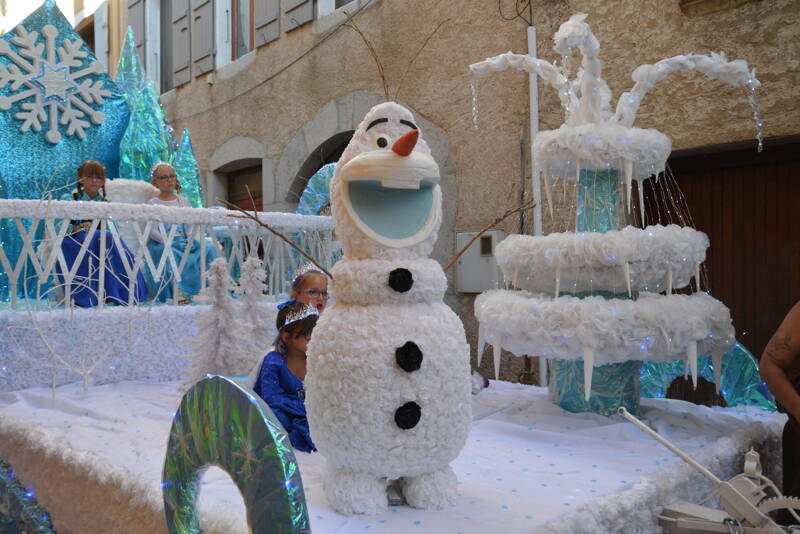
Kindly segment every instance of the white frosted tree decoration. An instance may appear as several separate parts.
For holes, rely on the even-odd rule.
[[[264,305],[266,301],[264,295],[266,275],[262,261],[256,257],[250,257],[243,263],[238,286],[236,293],[239,297],[239,312],[243,329],[244,339],[243,347],[246,355],[253,359],[253,364],[266,353],[271,343],[272,330],[268,325],[269,318],[266,313]]]
[[[243,355],[243,337],[236,305],[230,293],[233,288],[233,282],[228,272],[227,261],[223,258],[217,258],[212,263],[208,273],[208,286],[200,295],[201,301],[210,305],[208,309],[198,314],[198,334],[196,338],[187,340],[194,350],[188,358],[192,361],[184,385],[189,387],[209,374],[225,375],[246,373],[250,370]]]

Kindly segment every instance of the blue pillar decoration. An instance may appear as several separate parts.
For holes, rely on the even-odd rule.
[[[194,385],[184,396],[174,418],[168,441],[162,479],[162,484],[167,525],[170,534],[192,534],[200,532],[196,506],[200,478],[207,467],[215,464],[227,472],[239,489],[246,505],[249,531],[255,534],[310,534],[307,507],[301,477],[289,437],[270,409],[259,396],[231,379],[219,376],[210,376]]]
[[[129,121],[129,108],[123,96],[102,65],[59,10],[54,0],[46,0],[40,7],[13,29],[0,37],[0,144],[3,148],[3,156],[0,160],[0,179],[3,183],[2,198],[41,198],[51,195],[55,198],[72,189],[77,168],[83,160],[96,159],[105,165],[110,176],[118,175],[119,168],[119,144]],[[0,220],[0,244],[12,261],[16,261],[23,246],[12,221]],[[9,295],[7,280],[0,279],[0,300],[7,300]]]
[[[776,411],[776,403],[760,376],[757,360],[742,344],[736,343],[731,351],[724,356],[720,377],[720,392],[729,407],[740,405],[756,406],[765,410]],[[665,397],[670,384],[680,376],[684,376],[686,360],[676,360],[671,362],[644,362],[640,372],[642,397],[655,398]],[[711,382],[716,382],[712,358],[701,355],[698,359],[698,375]]]
[[[589,401],[584,398],[583,359],[573,360],[551,360],[552,374],[549,385],[549,396],[552,401],[570,412],[592,412],[607,416],[615,414],[618,407],[623,406],[632,413],[637,413],[640,393],[639,370],[643,362],[633,361],[599,366],[594,369]],[[619,227],[618,179],[616,169],[604,170],[581,169],[577,187],[576,232],[606,232]],[[603,292],[596,292],[573,295],[579,297],[599,294],[607,298],[628,298],[627,294],[619,295]]]

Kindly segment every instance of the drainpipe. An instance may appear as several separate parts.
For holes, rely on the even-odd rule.
[[[533,73],[529,73],[529,108],[530,112],[529,121],[530,127],[532,188],[535,204],[533,211],[533,219],[534,235],[539,236],[543,234],[542,225],[542,210],[541,177],[533,159],[532,142],[539,129],[538,102],[538,76]],[[527,27],[528,55],[533,58],[537,58],[536,28],[533,24]],[[547,361],[544,357],[538,356],[539,372],[539,386],[547,387]]]

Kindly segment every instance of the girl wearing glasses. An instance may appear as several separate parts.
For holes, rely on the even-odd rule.
[[[326,276],[321,272],[312,266],[308,265],[297,272],[293,280],[290,298],[302,303],[315,307],[318,312],[322,312],[327,303],[328,295],[328,281]]]
[[[128,265],[133,265],[133,256],[121,240],[119,247],[108,230],[104,236],[98,227],[91,233],[92,220],[71,220],[71,233],[63,239],[61,246],[68,269],[72,270],[80,254],[85,242],[89,241],[81,258],[71,285],[71,293],[74,304],[80,307],[90,307],[98,305],[99,281],[99,264],[101,240],[105,240],[105,271],[103,284],[106,300],[112,303],[127,305],[130,299],[129,287],[130,283],[122,256],[126,257]],[[89,202],[105,202],[105,168],[99,161],[87,160],[78,167],[76,188],[63,196],[62,200]],[[133,302],[144,300],[146,293],[146,286],[141,273],[137,273],[133,286]]]
[[[180,274],[180,281],[177,285],[177,294],[173,294],[174,278],[170,262],[166,261],[160,282],[155,281],[152,273],[148,273],[151,297],[163,302],[173,299],[179,304],[188,304],[191,298],[199,293],[201,286],[200,240],[195,238],[192,242],[185,265]],[[151,169],[151,182],[159,191],[157,196],[149,200],[148,204],[172,207],[190,207],[188,200],[180,196],[181,186],[173,166],[160,160]],[[148,249],[155,265],[159,265],[164,251],[167,238],[171,231],[172,225],[168,223],[163,223],[166,235],[162,235],[156,223],[151,228]],[[177,265],[179,264],[188,246],[188,236],[192,231],[192,227],[179,226],[170,245]],[[205,248],[206,267],[218,256],[212,243],[209,239]],[[202,235],[200,239],[208,239]]]

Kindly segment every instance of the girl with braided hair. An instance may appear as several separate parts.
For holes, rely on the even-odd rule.
[[[74,304],[80,307],[90,307],[98,305],[99,281],[99,264],[101,240],[105,240],[105,272],[103,286],[107,302],[128,305],[130,294],[129,289],[130,281],[124,266],[123,255],[125,255],[129,265],[134,264],[132,255],[122,241],[118,247],[109,231],[104,233],[97,229],[90,233],[92,220],[71,220],[71,233],[63,239],[61,246],[68,268],[72,269],[85,242],[89,241],[71,284],[71,293]],[[94,160],[86,160],[78,167],[76,189],[62,196],[62,200],[85,202],[106,202],[105,187],[105,168],[102,163]],[[137,272],[133,288],[133,302],[142,301],[146,295],[146,286],[142,274]],[[63,273],[59,273],[63,283]]]

